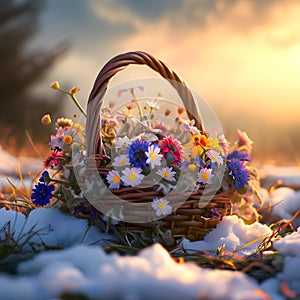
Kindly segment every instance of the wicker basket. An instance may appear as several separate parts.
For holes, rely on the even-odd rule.
[[[196,112],[197,110],[192,94],[183,81],[161,61],[146,53],[137,51],[121,54],[111,59],[103,68],[97,77],[89,98],[89,103],[87,113],[86,135],[87,139],[87,155],[91,160],[95,161],[99,174],[103,175],[107,174],[108,170],[102,162],[109,159],[106,155],[100,133],[100,112],[103,102],[103,98],[108,86],[109,81],[120,71],[129,65],[135,64],[140,65],[145,65],[157,72],[164,78],[168,80],[178,93],[183,102],[190,119],[195,119],[190,112]],[[204,186],[200,186],[198,190],[191,193],[186,201],[177,209],[171,214],[159,220],[159,227],[161,231],[169,230],[175,240],[185,237],[192,241],[200,240],[219,223],[223,216],[231,214],[231,199],[233,190],[224,191],[220,189],[205,207],[199,207],[199,197],[204,195]],[[121,199],[137,204],[141,203],[151,202],[153,198],[163,195],[157,191],[157,186],[155,186],[145,188],[127,187],[122,188],[115,193]],[[141,233],[157,229],[157,222],[133,223],[128,223],[122,222],[118,228],[120,232],[126,234],[126,231]],[[210,212],[212,208],[216,208],[221,216],[220,218],[212,216]],[[202,130],[201,122],[196,121],[195,125],[200,130]],[[197,116],[196,120],[200,120]]]

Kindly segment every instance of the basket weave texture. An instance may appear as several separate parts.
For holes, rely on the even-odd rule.
[[[197,107],[195,101],[191,92],[182,79],[173,71],[166,66],[163,62],[144,52],[138,51],[121,54],[111,59],[101,70],[96,79],[88,100],[86,131],[86,135],[87,155],[90,160],[94,161],[98,172],[102,176],[106,176],[109,171],[104,162],[109,160],[105,150],[105,143],[101,137],[100,118],[100,112],[103,105],[103,98],[111,79],[119,72],[128,66],[134,64],[147,66],[160,74],[163,78],[167,79],[180,96],[190,120],[194,119],[196,127],[203,132],[203,128],[199,116],[195,118],[191,112],[197,112]],[[126,231],[141,233],[154,231],[159,222],[159,229],[163,231],[170,230],[173,240],[178,240],[182,238],[187,238],[192,241],[200,240],[220,222],[223,216],[231,214],[231,200],[233,191],[229,189],[225,191],[221,189],[215,194],[205,207],[199,207],[199,199],[205,197],[205,193],[210,197],[210,192],[206,190],[204,185],[200,185],[197,190],[193,191],[182,205],[167,216],[157,221],[141,223],[134,223],[122,222],[117,227],[121,233],[126,234]],[[141,187],[123,187],[117,190],[112,191],[118,198],[128,201],[137,205],[153,201],[153,197],[163,197],[163,194],[157,190],[155,183],[153,186]],[[216,209],[221,216],[217,217],[211,213],[211,209]],[[183,195],[176,195],[180,198]],[[145,211],[145,217],[148,211]]]

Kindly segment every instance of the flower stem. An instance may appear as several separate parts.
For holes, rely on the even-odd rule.
[[[78,108],[84,115],[85,117],[87,116],[86,112],[77,99],[75,95],[67,91],[60,88],[56,89],[70,96],[75,104]]]
[[[67,181],[57,180],[58,179],[49,178],[49,182],[52,182],[57,183],[67,186],[69,186],[70,188],[71,184],[71,183]]]
[[[143,118],[143,114],[141,106],[138,100],[134,91],[134,88],[131,88],[130,90],[131,96],[132,94],[133,99],[137,104],[137,106],[139,111],[141,122]]]
[[[78,108],[84,115],[86,118],[87,114],[86,111],[85,111],[77,99],[75,95],[69,93],[69,94],[74,102]]]

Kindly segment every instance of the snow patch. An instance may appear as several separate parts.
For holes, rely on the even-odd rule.
[[[84,295],[92,299],[168,299],[172,300],[209,298],[210,299],[269,299],[267,295],[260,289],[256,283],[241,272],[203,269],[192,263],[180,264],[175,263],[166,250],[160,244],[156,244],[143,250],[136,256],[120,256],[116,254],[107,254],[100,248],[87,247],[82,245],[59,251],[46,252],[38,255],[31,261],[22,263],[19,268],[19,277],[24,278],[31,278],[35,290],[28,294],[22,299],[36,299],[33,295],[43,295],[43,299],[52,299],[66,292]],[[219,285],[216,290],[216,283]]]
[[[249,254],[250,252],[254,252],[259,244],[266,234],[272,233],[271,232],[270,228],[266,225],[256,222],[250,225],[246,225],[242,219],[235,215],[224,217],[222,221],[217,225],[218,226],[205,236],[203,241],[190,242],[189,240],[185,239],[183,240],[182,245],[185,249],[196,250],[202,251],[203,250],[210,250],[214,251],[216,248],[226,244],[226,250],[233,251],[238,249],[248,243],[260,237],[262,239],[246,247],[239,251],[239,253]]]
[[[26,240],[32,231],[38,234],[33,234],[29,242],[38,243],[42,241],[48,246],[54,246],[69,247],[81,243],[89,245],[94,243],[101,244],[101,240],[106,239],[111,239],[111,236],[100,232],[94,227],[88,228],[88,224],[87,220],[77,218],[64,214],[56,208],[38,208],[32,211],[27,218],[21,213],[3,208],[0,211],[0,228],[3,228],[6,224],[10,223],[10,231],[15,240],[19,240],[20,243]]]
[[[300,226],[297,231],[282,238],[281,239],[274,242],[274,247],[278,250],[281,255],[290,256],[298,256],[300,259]],[[300,266],[299,264],[299,268],[300,270]]]

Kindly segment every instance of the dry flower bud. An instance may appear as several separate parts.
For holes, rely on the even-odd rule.
[[[184,113],[185,112],[185,108],[183,106],[179,106],[177,111],[178,111],[179,116],[180,115]]]
[[[50,114],[44,114],[46,115],[42,116],[41,121],[42,124],[46,126],[51,124],[51,118]]]
[[[50,86],[51,88],[56,90],[60,88],[60,86],[58,81],[55,81],[51,83]]]
[[[70,91],[71,94],[74,95],[80,92],[80,88],[77,87],[73,87]]]
[[[169,116],[171,114],[171,110],[167,109],[165,111],[165,116]]]

